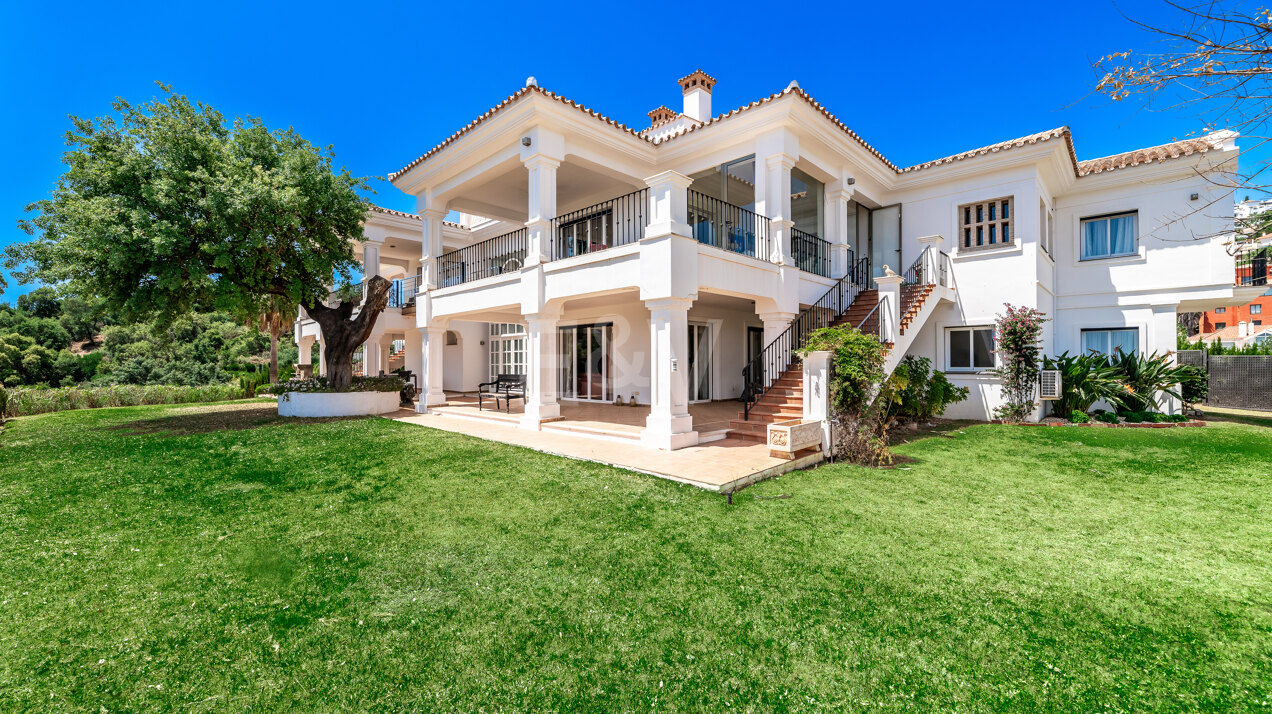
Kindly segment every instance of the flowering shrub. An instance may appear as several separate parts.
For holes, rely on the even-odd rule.
[[[101,387],[31,388],[8,389],[5,415],[11,417],[23,416],[74,409],[223,401],[243,398],[243,391],[237,384],[217,384],[200,386],[154,385],[114,385]]]
[[[371,377],[354,377],[349,388],[345,389],[338,389],[330,386],[325,376],[317,376],[307,379],[295,379],[262,388],[261,392],[281,395],[294,392],[309,393],[372,392],[400,392],[405,386],[405,382],[399,377],[395,375]]]
[[[1040,353],[1038,344],[1041,336],[1042,325],[1047,319],[1044,314],[1032,308],[1018,307],[1005,303],[1006,313],[998,316],[995,325],[996,352],[1001,358],[999,368],[990,371],[1002,380],[1002,388],[1005,404],[994,410],[995,417],[1008,421],[1024,421],[1037,405],[1034,396],[1040,370]]]
[[[817,329],[811,334],[800,354],[816,351],[831,351],[831,373],[828,386],[834,438],[831,448],[835,456],[870,465],[890,464],[893,458],[887,448],[887,418],[885,406],[876,399],[885,377],[886,348],[875,336],[863,333],[849,325]]]

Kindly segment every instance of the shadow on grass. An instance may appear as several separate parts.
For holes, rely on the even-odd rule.
[[[210,406],[193,406],[178,408],[166,412],[164,416],[121,423],[100,428],[109,431],[119,431],[131,434],[154,434],[168,436],[196,435],[222,431],[239,431],[280,424],[315,423],[360,419],[365,417],[299,418],[278,416],[276,403],[229,404]]]

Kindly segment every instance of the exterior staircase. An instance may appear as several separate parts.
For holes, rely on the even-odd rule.
[[[826,305],[843,305],[846,288],[838,284],[816,305],[804,311],[794,322],[803,324],[800,330],[801,339],[780,338],[765,349],[771,349],[781,346],[783,354],[790,354],[781,373],[758,399],[731,421],[726,437],[762,443],[767,442],[767,425],[778,422],[803,418],[803,368],[793,352],[801,347],[811,328],[827,325],[833,327],[849,324],[864,332],[880,335],[883,317],[878,309],[880,297],[878,290],[852,287],[856,292],[847,308],[832,319],[828,319]],[[940,273],[940,285],[924,281],[938,276],[936,272],[920,272],[919,267],[925,259],[926,251],[907,272],[907,281],[901,285],[897,344],[885,342],[888,352],[884,368],[886,374],[890,374],[907,352],[919,327],[926,322],[940,300],[931,299],[939,288],[942,299],[949,297],[944,271]],[[944,260],[943,254],[931,252],[931,261]],[[869,275],[868,259],[863,259],[865,272],[857,275]],[[826,299],[833,296],[841,297],[837,303]]]
[[[803,414],[803,369],[801,363],[795,362],[782,373],[770,390],[751,407],[748,414],[744,411],[740,411],[737,418],[731,421],[727,437],[763,443],[767,440],[767,426],[771,423],[801,418]],[[849,324],[860,329],[867,318],[872,322],[878,320],[878,313],[873,311],[879,300],[877,289],[860,291],[847,310],[829,324],[833,327]],[[864,331],[869,331],[869,324]]]

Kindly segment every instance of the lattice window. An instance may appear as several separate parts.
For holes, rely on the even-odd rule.
[[[1012,244],[1012,197],[1006,197],[959,206],[962,250],[973,250],[999,247]]]

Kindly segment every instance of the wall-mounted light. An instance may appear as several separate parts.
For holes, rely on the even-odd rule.
[[[846,179],[846,184],[850,186],[855,184],[855,178],[851,177],[850,177]]]
[[[532,142],[531,137],[527,136],[521,138],[521,144],[525,147],[530,147]]]
[[[1194,192],[1193,194],[1192,192],[1189,199],[1195,201],[1199,199],[1199,194]]]

